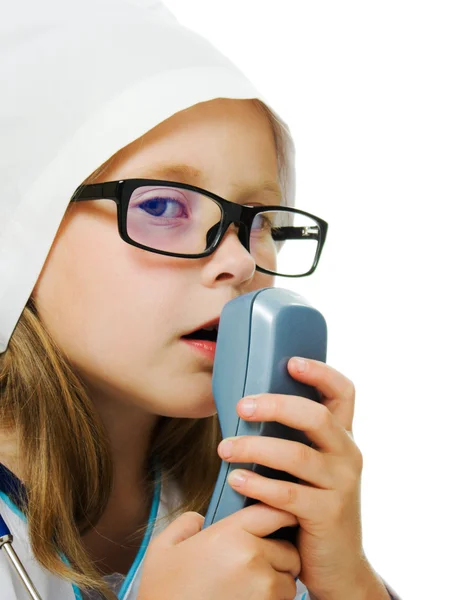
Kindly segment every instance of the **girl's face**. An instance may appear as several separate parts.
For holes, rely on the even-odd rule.
[[[273,285],[273,277],[256,272],[254,260],[238,240],[235,227],[230,228],[216,251],[210,256],[200,259],[188,259],[163,256],[134,247],[124,242],[118,235],[115,202],[108,200],[97,200],[70,204],[33,294],[41,318],[95,398],[138,406],[157,415],[194,418],[210,416],[216,412],[211,389],[212,360],[182,340],[182,336],[217,318],[228,301],[246,292]],[[196,105],[175,115],[120,151],[113,162],[97,181],[106,181],[133,178],[158,178],[198,185],[231,201],[244,204],[279,204],[280,200],[276,193],[262,190],[263,183],[270,181],[278,185],[277,158],[272,128],[266,116],[249,100],[218,99]],[[161,174],[161,167],[186,164],[201,171],[201,178],[183,177],[174,171]]]

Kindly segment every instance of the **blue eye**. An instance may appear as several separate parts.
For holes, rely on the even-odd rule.
[[[156,197],[144,201],[137,206],[149,215],[154,217],[175,218],[183,217],[187,216],[184,204],[173,199],[160,197]]]

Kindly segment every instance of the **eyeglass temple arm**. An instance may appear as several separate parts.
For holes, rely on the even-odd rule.
[[[110,182],[86,185],[82,184],[75,191],[71,198],[71,202],[86,200],[101,199],[111,199],[117,201],[117,194],[118,182]]]
[[[274,227],[272,230],[272,237],[274,241],[285,241],[291,239],[307,239],[320,240],[320,234],[319,227],[315,226],[300,227],[288,226],[283,226],[281,227]]]

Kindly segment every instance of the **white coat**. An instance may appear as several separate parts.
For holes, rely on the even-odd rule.
[[[21,483],[10,471],[0,464],[0,513],[13,535],[13,546],[19,558],[43,600],[96,600],[100,597],[92,593],[82,594],[78,587],[49,572],[38,563],[31,550],[26,518],[15,502],[17,496],[16,492]],[[166,485],[156,485],[153,505],[151,509],[146,533],[133,563],[127,574],[115,574],[105,578],[120,600],[136,600],[141,579],[143,559],[148,545],[170,522],[165,516],[179,505],[181,498],[176,482],[171,481]],[[0,600],[30,600],[27,590],[4,552],[0,550]],[[298,579],[296,600],[308,600],[309,596],[304,585]],[[156,515],[157,525],[153,527]]]

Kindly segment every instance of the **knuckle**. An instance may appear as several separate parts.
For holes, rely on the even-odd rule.
[[[359,485],[360,478],[360,474],[357,472],[352,464],[348,464],[345,468],[342,469],[341,482],[342,480],[342,491],[346,494],[352,494],[357,486]]]
[[[233,452],[234,454],[239,453],[239,455],[244,455],[248,452],[249,438],[245,436],[238,436],[233,442]]]
[[[261,589],[264,590],[264,595],[263,597],[267,600],[272,600],[277,597],[278,585],[277,576],[275,571],[271,570],[272,571],[265,571],[260,580],[261,585]]]
[[[346,395],[350,398],[354,398],[356,394],[356,389],[355,385],[353,381],[349,379],[347,379],[347,388]]]
[[[277,398],[272,396],[268,400],[267,408],[270,416],[273,421],[277,421],[281,416],[281,407],[279,401],[277,401]]]
[[[358,475],[360,475],[363,469],[364,463],[363,455],[361,449],[360,451],[359,447],[355,446],[355,464],[357,471]]]
[[[310,448],[305,444],[301,443],[297,443],[295,447],[296,448],[295,453],[295,459],[297,463],[302,463],[306,461],[310,458]]]
[[[286,540],[281,540],[276,543],[281,544],[286,556],[286,565],[289,565],[291,568],[291,576],[292,572],[295,573],[294,578],[299,576],[301,571],[301,560],[300,555],[296,547],[294,547],[292,543]]]
[[[245,436],[239,436],[233,443],[233,456],[239,457],[240,462],[245,462],[259,450],[257,445],[260,438],[255,436],[243,435]]]
[[[250,542],[242,544],[238,553],[238,559],[239,565],[245,569],[253,569],[258,566],[261,559],[261,553],[259,547],[254,543]]]
[[[331,414],[329,410],[324,404],[315,403],[316,408],[314,412],[314,416],[312,425],[316,430],[320,430],[327,426],[330,422],[331,418]]]
[[[224,528],[223,520],[218,522],[217,522],[206,530],[208,534],[208,543],[213,547],[220,545],[226,548],[230,543],[230,538],[232,534],[232,526],[229,526],[229,528]]]
[[[284,488],[284,494],[283,503],[288,507],[292,506],[295,504],[297,496],[296,495],[296,491],[293,485],[291,484],[286,484]]]

